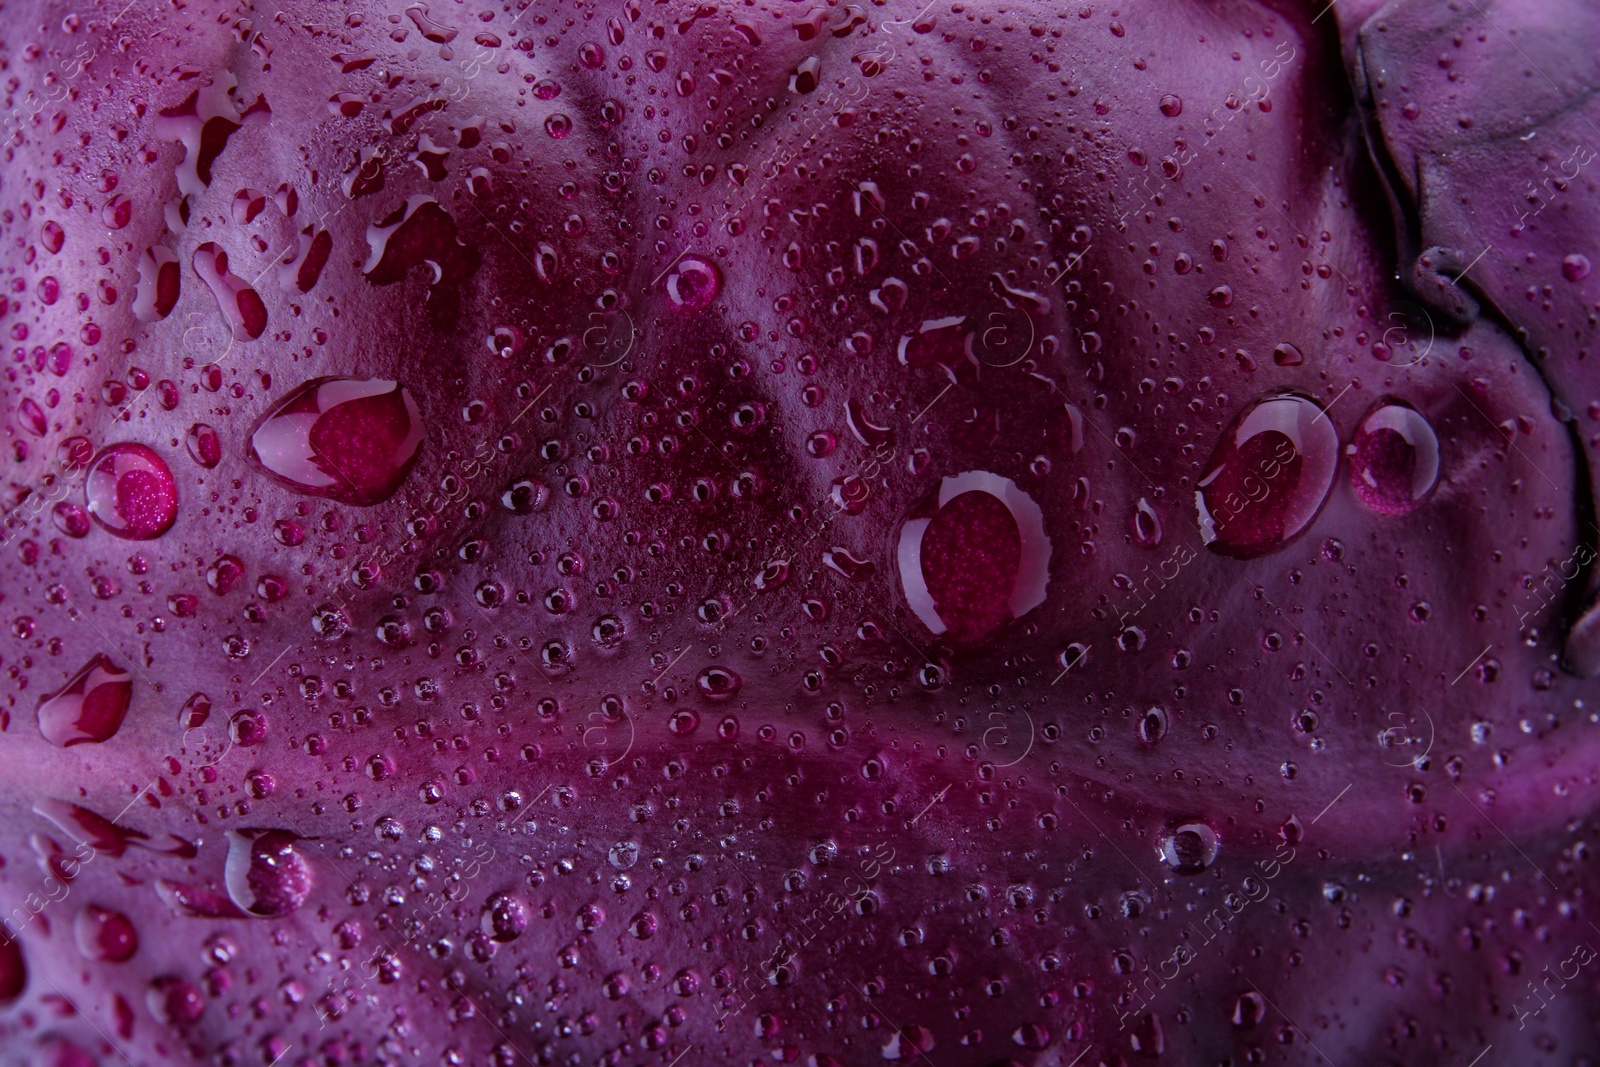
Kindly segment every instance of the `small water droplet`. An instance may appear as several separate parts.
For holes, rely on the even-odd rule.
[[[60,501],[52,509],[52,523],[60,532],[75,539],[84,537],[89,533],[92,523],[89,515],[83,508],[66,501]]]
[[[1168,716],[1164,709],[1157,707],[1150,707],[1140,719],[1138,730],[1140,740],[1147,744],[1154,744],[1160,740],[1166,735],[1168,728]]]
[[[1151,547],[1159,545],[1163,535],[1162,525],[1154,509],[1145,498],[1140,498],[1131,520],[1131,528],[1136,542],[1142,546]]]
[[[1266,1004],[1262,994],[1252,991],[1238,995],[1231,1016],[1232,1025],[1239,1028],[1253,1028],[1266,1016]]]
[[[1279,366],[1301,366],[1304,362],[1304,355],[1296,346],[1288,342],[1282,342],[1274,348],[1273,356],[1275,364]]]

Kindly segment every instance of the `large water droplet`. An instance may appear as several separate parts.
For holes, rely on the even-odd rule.
[[[224,896],[201,886],[158,879],[154,885],[156,895],[170,908],[174,915],[195,918],[220,918],[237,919],[246,917],[244,913]]]
[[[523,933],[529,922],[528,908],[521,900],[507,893],[497,893],[486,901],[480,922],[482,931],[496,941],[507,942],[514,940]]]
[[[1195,493],[1202,538],[1215,553],[1236,558],[1253,558],[1281,548],[1307,528],[1328,496],[1338,464],[1338,437],[1332,422],[1314,401],[1296,394],[1283,394],[1258,401],[1237,418],[1223,436]]]
[[[252,914],[265,917],[278,917],[294,911],[303,905],[310,892],[312,881],[310,868],[305,859],[295,848],[296,836],[286,831],[261,829],[229,830],[225,877],[228,895],[237,906]]]
[[[368,227],[369,258],[361,269],[370,282],[380,286],[400,282],[415,266],[426,265],[431,271],[430,286],[452,288],[477,270],[480,260],[478,251],[461,240],[454,219],[433,197],[417,194],[378,223]]]
[[[86,476],[85,493],[89,513],[105,529],[116,536],[132,540],[148,540],[158,537],[170,529],[177,516],[177,485],[172,472],[161,456],[144,444],[122,443],[104,448],[92,461]]]
[[[676,310],[685,314],[691,314],[701,311],[712,303],[721,291],[722,276],[718,267],[710,261],[697,256],[687,255],[678,260],[664,280],[665,289],[669,299]]]
[[[250,435],[250,457],[274,478],[298,492],[358,506],[372,506],[389,498],[401,485],[416,459],[423,437],[421,413],[408,389],[389,379],[319,378],[305,383],[278,401],[258,420]]]
[[[1351,485],[1357,496],[1366,506],[1382,514],[1397,515],[1408,512],[1420,504],[1435,487],[1439,470],[1439,448],[1436,434],[1426,418],[1410,406],[1398,402],[1386,401],[1378,404],[1364,419],[1346,453],[1350,457]]]
[[[19,998],[27,985],[27,968],[19,940],[10,936],[0,939],[0,1005],[6,1005]]]
[[[975,379],[978,366],[972,345],[973,332],[967,325],[967,316],[952,316],[923,321],[916,333],[903,335],[899,341],[898,358],[902,365],[912,368],[923,366],[939,366],[955,382],[969,382]]]
[[[48,430],[48,424],[46,416],[40,405],[31,398],[25,398],[18,404],[18,412],[23,428],[34,436],[41,436]]]
[[[84,807],[57,799],[45,798],[35,802],[34,811],[52,822],[77,842],[90,846],[95,853],[118,858],[132,847],[193,860],[198,853],[197,847],[191,842],[170,834],[154,842],[143,832],[122,826]]]
[[[1217,857],[1220,846],[1216,833],[1203,822],[1190,822],[1162,834],[1159,843],[1159,853],[1162,860],[1176,873],[1184,875],[1197,874],[1211,866]]]
[[[96,655],[59,690],[42,698],[36,710],[41,734],[51,743],[61,747],[82,743],[101,743],[114,736],[122,724],[131,700],[132,686],[130,674],[103,655]]]
[[[79,950],[86,959],[103,962],[123,963],[133,956],[139,945],[139,937],[130,919],[120,912],[91,904],[84,907],[74,921],[74,938]]]
[[[937,497],[901,528],[897,556],[904,594],[911,609],[931,631],[962,644],[978,643],[1044,600],[1051,551],[1039,506],[1011,480],[987,472],[975,471],[944,479]]]
[[[204,1012],[206,1002],[199,989],[187,980],[177,976],[160,976],[151,981],[146,994],[146,1003],[151,1015],[157,1022],[174,1025],[185,1025],[197,1021]]]
[[[696,689],[704,699],[715,702],[730,700],[738,693],[742,685],[742,678],[735,671],[719,666],[710,666],[701,671],[696,677]]]

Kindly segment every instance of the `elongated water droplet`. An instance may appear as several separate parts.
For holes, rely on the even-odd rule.
[[[1159,545],[1162,539],[1163,531],[1160,520],[1152,505],[1144,498],[1139,499],[1130,523],[1135,541],[1142,546],[1151,547]]]
[[[250,435],[250,458],[277,480],[298,492],[358,506],[372,506],[389,498],[400,486],[416,460],[423,437],[421,412],[408,389],[389,379],[318,378],[300,385],[272,406],[257,422]]]
[[[207,285],[229,325],[235,341],[249,341],[260,337],[268,325],[265,305],[256,290],[246,280],[230,272],[227,252],[214,242],[206,242],[195,250],[191,262],[194,270]]]
[[[102,743],[114,736],[122,724],[131,700],[132,690],[131,675],[104,655],[96,655],[59,690],[42,698],[37,708],[40,733],[51,743],[61,747],[82,743]]]

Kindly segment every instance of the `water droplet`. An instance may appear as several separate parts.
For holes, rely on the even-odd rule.
[[[701,671],[696,679],[696,688],[703,698],[712,701],[726,701],[737,695],[742,685],[742,678],[731,670],[718,666],[710,666]]]
[[[177,491],[176,480],[164,460],[153,450],[142,444],[122,443],[106,447],[92,461],[86,476],[85,491],[89,513],[106,530],[119,537],[132,540],[149,540],[160,536],[171,527],[177,516]]]
[[[187,731],[201,727],[208,721],[212,708],[212,702],[209,696],[202,692],[194,692],[180,709],[179,718],[179,725]]]
[[[1012,481],[987,472],[975,471],[943,480],[936,501],[923,506],[924,514],[908,520],[901,529],[897,554],[903,589],[910,607],[930,630],[961,644],[977,644],[1044,601],[1050,551],[1039,506]]]
[[[431,286],[436,290],[441,286],[454,288],[466,277],[475,272],[480,262],[479,253],[461,240],[454,218],[432,197],[416,194],[378,223],[367,227],[369,258],[360,269],[372,284],[382,286],[400,282],[417,266],[429,267]]]
[[[497,942],[509,942],[521,935],[528,926],[529,916],[527,907],[521,900],[507,893],[496,893],[486,901],[480,923],[482,931]]]
[[[926,1054],[935,1048],[937,1042],[932,1032],[926,1028],[915,1024],[908,1024],[895,1031],[882,1046],[881,1051],[882,1058],[887,1061],[927,1059]]]
[[[119,193],[112,196],[102,207],[102,220],[107,229],[118,230],[126,227],[131,220],[133,211],[133,204],[127,197]]]
[[[77,915],[74,924],[74,936],[78,949],[85,958],[93,961],[118,963],[127,961],[136,953],[139,943],[138,934],[130,919],[122,913],[90,904],[84,907]]]
[[[1425,499],[1437,483],[1439,468],[1439,446],[1435,432],[1426,418],[1410,406],[1399,402],[1385,401],[1378,404],[1363,420],[1346,452],[1349,457],[1351,484],[1357,496],[1366,506],[1382,514],[1397,515],[1411,511]]]
[[[1263,995],[1253,991],[1239,995],[1235,1003],[1231,1017],[1232,1024],[1239,1028],[1253,1028],[1266,1016],[1266,1005]]]
[[[1159,106],[1162,114],[1168,117],[1176,117],[1182,114],[1183,102],[1179,96],[1172,94],[1167,94],[1160,97]]]
[[[51,743],[61,747],[82,743],[102,743],[113,737],[121,726],[131,701],[132,685],[131,675],[104,655],[96,655],[70,679],[62,689],[41,698],[36,710],[40,732]]]
[[[722,274],[718,267],[710,261],[697,256],[687,255],[680,258],[665,278],[664,285],[669,299],[676,310],[684,314],[693,314],[709,306],[719,294],[722,286]]]
[[[71,538],[82,538],[90,532],[91,520],[88,513],[82,508],[65,500],[56,504],[52,510],[52,523],[62,533]]]
[[[196,248],[191,261],[192,267],[210,289],[231,330],[235,341],[249,341],[260,337],[267,325],[267,312],[261,297],[249,283],[229,271],[227,253],[214,242],[207,242]]]
[[[249,913],[264,917],[280,917],[296,910],[305,903],[312,886],[311,870],[305,859],[296,849],[297,836],[286,831],[262,829],[228,830],[228,851],[225,866],[225,879],[229,898],[240,908]]]
[[[548,496],[548,491],[542,483],[524,479],[512,483],[500,496],[501,506],[514,515],[526,515],[543,506]]]
[[[262,712],[251,710],[237,712],[230,720],[229,725],[230,737],[235,744],[241,747],[251,747],[265,741],[268,731],[268,722]]]
[[[1145,498],[1140,498],[1131,520],[1131,528],[1136,542],[1142,546],[1152,547],[1160,544],[1163,534],[1162,525],[1154,509]]]
[[[358,506],[372,506],[389,498],[401,485],[416,460],[423,437],[421,412],[408,390],[393,380],[330,378],[309,380],[278,401],[258,421],[250,434],[250,458],[281,483],[298,492]]]
[[[42,436],[49,426],[43,409],[33,398],[24,398],[18,405],[18,413],[24,429],[34,436]]]
[[[1145,713],[1139,723],[1138,732],[1141,740],[1147,744],[1154,744],[1160,740],[1166,735],[1168,728],[1168,715],[1161,707],[1151,707]]]
[[[0,938],[0,1005],[7,1005],[19,998],[27,986],[27,969],[20,940],[12,937]]]
[[[181,977],[168,975],[158,977],[151,981],[146,994],[146,1005],[152,1016],[159,1024],[184,1025],[197,1021],[204,1013],[206,1002],[199,989]]]
[[[1338,438],[1332,422],[1314,401],[1291,393],[1260,400],[1239,416],[1223,436],[1195,493],[1202,537],[1214,552],[1235,558],[1253,558],[1281,548],[1307,528],[1328,496],[1338,464]]]
[[[840,547],[835,547],[823,553],[823,562],[827,567],[848,579],[855,582],[869,581],[876,573],[876,566],[868,560],[858,558],[847,549]]]
[[[1209,867],[1217,857],[1220,847],[1216,833],[1205,823],[1191,821],[1161,835],[1159,846],[1160,858],[1176,873],[1184,875],[1197,874]]]
[[[911,368],[926,366],[937,366],[944,370],[951,380],[958,383],[972,381],[976,376],[978,365],[972,346],[973,331],[967,326],[966,315],[924,320],[916,333],[903,335],[898,344],[898,358],[901,365]]]
[[[186,438],[187,449],[192,459],[202,467],[207,469],[214,468],[222,457],[222,447],[220,438],[215,429],[205,423],[196,423],[190,429]]]
[[[245,568],[243,562],[235,556],[225,554],[217,559],[207,570],[205,577],[208,586],[218,595],[226,594],[245,574]]]
[[[1575,253],[1565,256],[1562,261],[1562,272],[1565,279],[1570,282],[1576,283],[1582,281],[1588,277],[1591,271],[1591,263],[1587,256]]]

